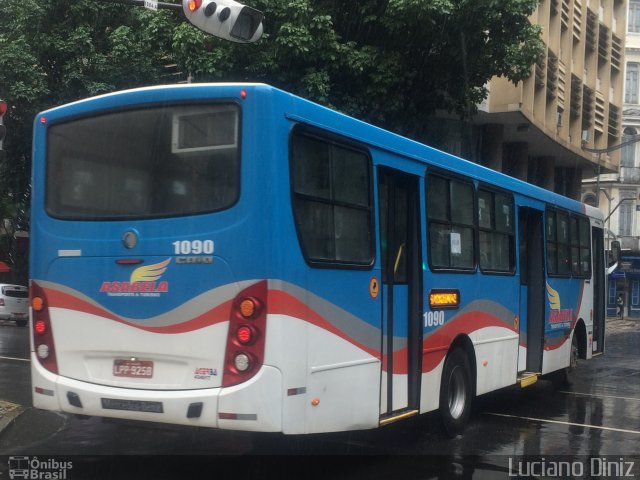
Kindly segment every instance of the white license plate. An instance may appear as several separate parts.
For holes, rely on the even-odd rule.
[[[115,359],[113,366],[113,375],[119,377],[148,378],[153,378],[153,361],[122,359]]]

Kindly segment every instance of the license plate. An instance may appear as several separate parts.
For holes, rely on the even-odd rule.
[[[119,377],[148,378],[153,378],[153,361],[122,359],[115,359],[113,366],[113,375]]]
[[[159,413],[163,413],[163,404],[160,402],[116,399],[102,398],[101,400],[102,408],[113,410],[123,410],[140,412]]]

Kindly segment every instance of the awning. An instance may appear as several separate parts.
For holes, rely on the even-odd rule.
[[[11,271],[11,268],[4,262],[0,261],[0,273],[7,273]]]

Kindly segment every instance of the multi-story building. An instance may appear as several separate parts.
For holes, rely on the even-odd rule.
[[[607,238],[608,244],[613,240],[620,241],[623,251],[623,259],[618,270],[610,277],[608,296],[608,310],[611,315],[616,313],[615,300],[619,294],[623,294],[626,315],[640,317],[640,145],[640,136],[640,0],[628,0],[628,16],[625,46],[625,75],[622,126],[622,135],[620,143],[620,169],[614,173],[605,174],[584,181],[582,199],[587,203],[598,204],[606,217]]]
[[[489,167],[576,199],[581,198],[581,183],[583,178],[602,173],[618,171],[620,151],[614,150],[599,154],[584,149],[607,151],[620,142],[623,92],[624,47],[626,24],[626,0],[542,0],[529,21],[542,26],[546,51],[533,67],[532,75],[526,80],[515,85],[504,78],[493,78],[489,84],[489,97],[480,107],[480,111],[474,121],[480,131],[482,150],[478,156],[479,161]]]

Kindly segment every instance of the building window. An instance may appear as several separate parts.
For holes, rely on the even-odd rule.
[[[374,260],[371,182],[371,163],[367,152],[333,140],[294,130],[291,146],[294,215],[299,236],[306,259],[312,263],[325,263],[369,266]]]
[[[631,62],[626,64],[625,96],[625,103],[632,104],[639,104],[639,98],[638,94],[639,90],[639,77],[640,65],[637,63]]]
[[[597,206],[597,202],[596,195],[593,193],[588,193],[584,195],[582,202],[589,205],[596,207]]]
[[[631,236],[633,224],[633,212],[635,209],[635,202],[629,200],[621,201],[625,199],[635,199],[635,192],[631,190],[620,190],[620,194],[621,202],[619,208],[619,236]]]
[[[640,0],[629,0],[629,8],[628,27],[628,31],[634,33],[640,33]]]
[[[635,167],[635,159],[636,143],[632,143],[621,148],[621,167]],[[622,143],[623,143],[632,139],[638,132],[633,128],[628,127],[623,130]]]
[[[435,270],[442,269],[475,270],[474,231],[474,191],[471,183],[450,179],[436,175],[427,175],[427,196],[426,201],[428,221],[429,257],[431,268]]]

